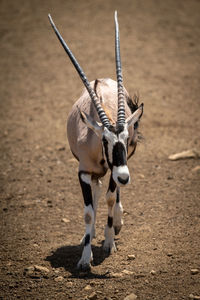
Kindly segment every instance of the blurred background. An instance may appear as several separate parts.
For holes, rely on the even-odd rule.
[[[121,50],[124,84],[130,95],[140,94],[140,102],[144,102],[144,113],[140,127],[144,140],[139,146],[134,157],[129,164],[132,174],[132,184],[122,194],[122,201],[126,210],[125,227],[118,246],[121,250],[113,259],[109,258],[101,263],[96,262],[97,277],[105,273],[107,269],[119,271],[123,269],[127,254],[137,253],[137,259],[133,266],[129,266],[135,275],[143,273],[144,277],[125,277],[120,284],[119,279],[110,279],[106,284],[107,289],[105,295],[114,299],[123,299],[134,284],[139,299],[183,299],[192,293],[200,293],[198,285],[199,274],[195,277],[190,275],[190,268],[199,264],[199,171],[193,171],[199,164],[199,160],[195,159],[172,162],[167,159],[170,154],[192,149],[200,150],[200,71],[200,2],[196,0],[161,1],[157,0],[92,0],[85,1],[79,0],[35,1],[25,0],[0,0],[0,135],[1,139],[0,148],[1,229],[2,281],[1,299],[9,299],[11,289],[13,299],[20,298],[44,299],[44,295],[50,299],[69,297],[79,299],[87,296],[83,289],[86,283],[76,278],[72,280],[73,289],[66,289],[65,283],[59,292],[54,281],[56,277],[53,268],[58,270],[65,281],[69,280],[80,254],[79,247],[75,256],[69,249],[46,261],[45,258],[61,246],[78,244],[84,230],[83,217],[83,203],[77,178],[77,163],[71,155],[66,136],[66,118],[73,104],[81,94],[83,86],[75,70],[58,41],[49,23],[47,15],[50,13],[55,23],[84,70],[89,80],[106,77],[115,78],[114,35],[114,11],[117,10],[120,29]],[[47,281],[40,275],[41,281],[23,275],[23,269],[32,264],[46,265],[50,270]],[[100,205],[97,225],[100,236],[96,246],[98,254],[98,245],[103,237],[103,230],[106,219],[107,209],[103,198]],[[153,268],[161,275],[152,279],[150,272]],[[101,292],[101,280],[97,279]],[[133,244],[129,239],[133,236]],[[62,222],[64,218],[69,221]]]

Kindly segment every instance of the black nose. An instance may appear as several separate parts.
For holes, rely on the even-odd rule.
[[[125,179],[118,176],[117,178],[120,183],[124,185],[128,183],[129,179],[129,177],[128,175]]]

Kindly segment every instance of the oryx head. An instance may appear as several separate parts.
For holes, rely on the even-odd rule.
[[[122,69],[121,66],[120,50],[119,29],[117,17],[117,12],[115,12],[115,45],[116,67],[118,94],[118,111],[116,124],[112,125],[103,108],[100,100],[93,89],[79,64],[66,43],[63,39],[56,27],[50,15],[49,14],[49,19],[54,30],[57,36],[77,71],[87,90],[99,116],[100,122],[97,122],[84,112],[80,112],[82,120],[90,128],[101,138],[105,157],[108,165],[112,173],[112,177],[116,184],[122,186],[128,184],[130,180],[129,171],[127,165],[128,140],[129,138],[129,127],[137,122],[143,114],[143,105],[142,103],[135,112],[126,119],[125,116],[125,97],[123,85]]]

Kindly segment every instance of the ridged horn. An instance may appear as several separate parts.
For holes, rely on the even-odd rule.
[[[71,61],[78,73],[81,79],[87,90],[99,116],[100,120],[105,127],[109,127],[110,126],[110,122],[104,110],[101,105],[100,101],[97,97],[88,80],[81,67],[68,46],[62,37],[55,25],[52,19],[50,14],[49,13],[48,17],[52,27],[54,29],[55,33],[57,36],[64,49],[68,55]]]
[[[118,91],[118,108],[117,123],[120,124],[124,124],[125,122],[125,98],[123,84],[122,68],[121,64],[120,49],[120,43],[119,28],[117,16],[117,11],[115,11],[115,50],[116,68],[117,81]]]

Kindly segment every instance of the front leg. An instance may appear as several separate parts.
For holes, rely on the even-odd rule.
[[[120,189],[121,188],[117,187],[117,194],[115,206],[114,210],[114,214],[113,225],[115,231],[115,235],[118,235],[122,227],[123,223],[123,209],[120,199]]]
[[[104,245],[103,247],[106,252],[110,253],[117,250],[116,249],[116,248],[114,240],[115,233],[113,225],[114,207],[116,200],[116,184],[113,179],[111,173],[108,190],[106,196],[107,203],[108,207],[108,217],[107,224],[105,230],[105,240]]]
[[[81,187],[84,200],[85,209],[84,210],[84,216],[86,228],[85,232],[84,241],[83,239],[84,246],[81,258],[79,262],[78,263],[78,268],[84,270],[90,269],[90,263],[93,257],[92,253],[91,246],[92,231],[94,227],[94,212],[92,194],[92,187],[91,189],[92,183],[91,176],[90,174],[86,172],[80,171],[79,174],[79,179]]]

